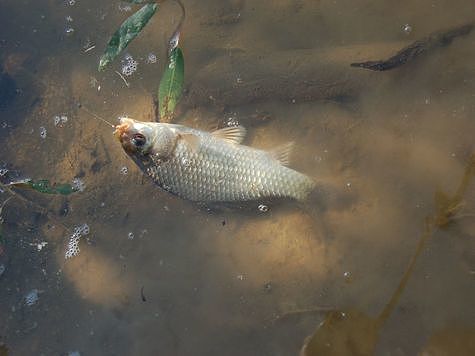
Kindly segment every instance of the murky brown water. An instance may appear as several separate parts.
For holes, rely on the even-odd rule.
[[[376,73],[348,67],[351,62],[385,58],[418,38],[475,20],[474,1],[325,1],[282,0],[269,2],[237,0],[183,1],[187,10],[183,39],[188,95],[184,97],[177,122],[208,129],[235,118],[249,129],[249,145],[266,148],[291,140],[297,142],[292,167],[333,184],[341,191],[339,200],[323,207],[316,200],[303,207],[288,203],[273,207],[268,213],[231,211],[209,212],[160,191],[145,179],[112,136],[111,129],[76,106],[78,101],[94,113],[114,122],[121,114],[144,120],[153,119],[153,100],[164,64],[165,40],[180,17],[176,4],[166,1],[141,35],[126,49],[139,63],[128,88],[114,71],[120,71],[120,60],[103,73],[97,73],[98,59],[110,34],[130,12],[121,11],[126,2],[79,0],[72,6],[61,0],[0,1],[0,61],[19,89],[15,99],[0,109],[0,162],[30,177],[62,182],[79,177],[86,183],[86,191],[64,198],[21,193],[51,212],[47,214],[14,198],[3,209],[2,244],[9,261],[0,284],[0,355],[50,355],[79,351],[81,355],[297,355],[310,334],[325,354],[431,355],[471,355],[475,353],[475,184],[454,205],[450,224],[425,223],[427,216],[436,216],[443,204],[433,196],[440,190],[452,197],[461,182],[475,147],[475,32],[392,71]],[[64,254],[72,229],[83,222],[90,226],[91,233],[80,241],[80,255],[65,261]],[[408,275],[408,283],[397,289],[422,237],[425,243]],[[396,290],[403,293],[385,318],[379,317]],[[29,307],[25,303],[25,295],[36,288],[39,300]],[[69,116],[63,127],[55,127],[53,117],[60,114]],[[326,324],[334,333],[318,339],[327,330],[320,324],[332,309]],[[158,56],[159,63],[147,64],[145,60],[150,51]],[[321,354],[321,349],[307,347],[307,355]],[[406,23],[413,27],[408,35],[401,29]],[[47,130],[46,138],[40,138],[40,126]],[[75,30],[70,36],[64,32],[68,26]],[[40,251],[37,244],[48,242]]]

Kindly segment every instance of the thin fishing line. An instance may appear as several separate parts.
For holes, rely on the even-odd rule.
[[[89,110],[83,105],[81,103],[80,109],[84,110],[87,113],[97,119],[103,121],[103,122],[108,124],[109,125],[113,128],[117,127],[111,123],[98,115]]]

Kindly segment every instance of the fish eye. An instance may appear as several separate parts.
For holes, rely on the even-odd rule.
[[[142,147],[145,145],[146,141],[146,139],[144,135],[140,133],[135,133],[132,138],[132,143],[137,147]]]

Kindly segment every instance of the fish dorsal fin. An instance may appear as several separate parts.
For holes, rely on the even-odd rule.
[[[223,140],[229,143],[235,144],[239,144],[243,141],[246,134],[246,129],[242,126],[233,126],[231,127],[227,127],[211,132],[211,135],[215,137]]]
[[[192,133],[180,133],[179,135],[179,139],[183,140],[183,141],[191,151],[197,151],[200,141],[200,137]]]
[[[294,142],[289,142],[287,143],[277,147],[270,151],[269,152],[272,158],[276,159],[278,161],[283,165],[285,166],[289,165],[290,161],[290,155],[294,146]]]

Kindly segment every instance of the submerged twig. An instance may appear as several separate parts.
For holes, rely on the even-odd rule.
[[[279,320],[281,320],[288,317],[296,315],[306,314],[319,313],[326,313],[331,311],[336,310],[336,307],[324,306],[320,307],[314,307],[310,308],[300,309],[289,311],[283,313],[279,316]]]
[[[432,34],[425,38],[414,42],[408,46],[402,49],[389,59],[363,62],[350,64],[353,67],[358,67],[375,71],[384,71],[396,68],[422,55],[423,54],[436,48],[443,47],[450,45],[455,38],[467,35],[472,31],[475,26],[475,23],[469,23],[443,32],[439,32]]]
[[[123,81],[126,85],[128,87],[130,87],[130,85],[125,78],[120,72],[116,71],[114,72],[118,74],[118,75]]]

